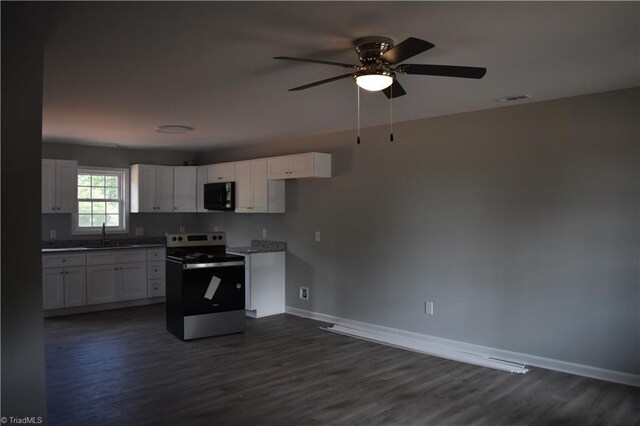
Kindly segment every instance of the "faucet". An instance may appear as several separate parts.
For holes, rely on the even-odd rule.
[[[102,227],[102,234],[101,245],[103,248],[106,244],[106,227],[105,222],[103,222]]]

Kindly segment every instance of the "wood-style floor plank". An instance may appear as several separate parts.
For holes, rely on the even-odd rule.
[[[51,425],[270,425],[360,425],[527,425],[531,424],[620,425],[640,424],[640,389],[536,368],[523,376],[433,357],[322,331],[319,322],[287,315],[248,320],[246,333],[182,342],[165,330],[163,304],[133,308],[45,319],[46,373],[48,396],[48,420]]]

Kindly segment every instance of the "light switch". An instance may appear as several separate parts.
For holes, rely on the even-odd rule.
[[[315,231],[315,240],[316,242],[320,242],[321,237],[320,235],[320,231]]]

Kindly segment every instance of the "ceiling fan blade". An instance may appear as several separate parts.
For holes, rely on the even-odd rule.
[[[297,87],[288,90],[291,91],[297,91],[306,89],[331,82],[349,77],[352,77],[353,74],[349,73],[351,74],[346,74],[322,80],[312,83]]]
[[[389,64],[396,64],[404,61],[416,55],[436,46],[429,42],[416,38],[410,37],[387,51],[382,55],[381,55],[379,59]]]
[[[383,89],[383,93],[385,94],[387,98],[391,99],[392,98],[396,98],[402,96],[406,94],[406,92],[404,89],[400,84],[397,79],[394,79],[394,80],[391,86],[385,89]]]
[[[483,77],[486,72],[486,68],[480,67],[453,66],[443,65],[410,64],[409,64],[404,64],[397,67],[396,70],[402,73],[416,75],[427,75],[453,77],[479,79]]]
[[[359,67],[358,65],[354,65],[350,64],[342,63],[327,61],[311,59],[280,56],[272,58],[274,59],[285,60],[304,62],[313,63],[339,66],[349,68],[358,69]]]

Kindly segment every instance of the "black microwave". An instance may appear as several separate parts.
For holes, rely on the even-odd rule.
[[[231,211],[235,210],[235,182],[222,182],[220,183],[209,183],[204,185],[204,208],[208,210],[225,211]]]

